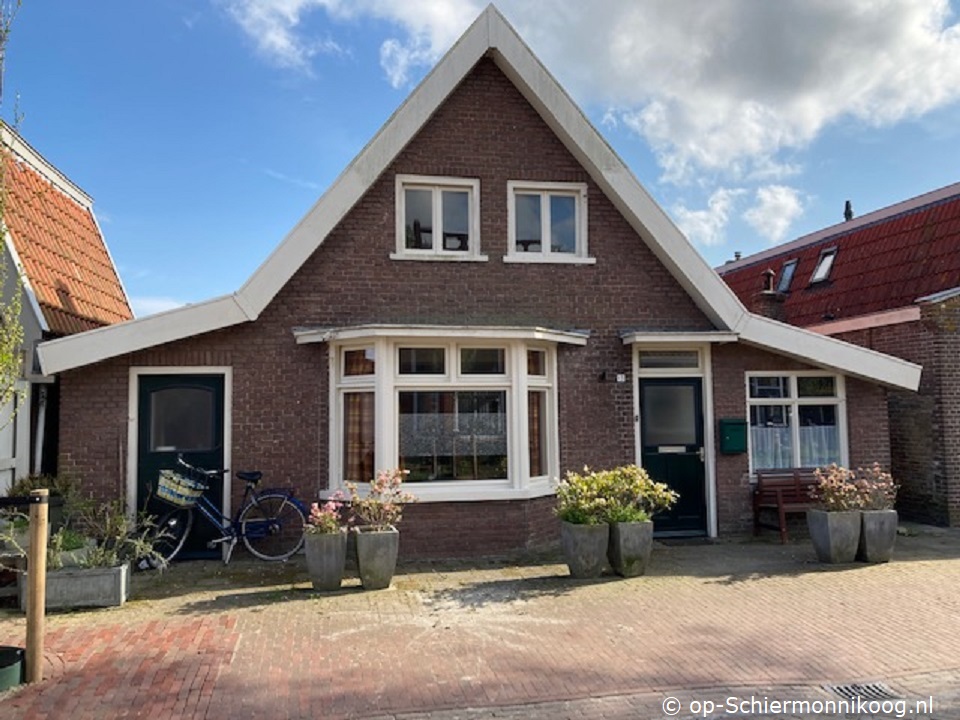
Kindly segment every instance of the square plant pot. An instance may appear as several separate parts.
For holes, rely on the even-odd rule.
[[[129,565],[125,564],[117,567],[101,568],[66,568],[48,571],[46,581],[46,599],[45,606],[47,610],[89,607],[105,607],[120,606],[126,601],[129,583]],[[19,601],[21,610],[26,611],[28,573],[21,573],[18,578]]]

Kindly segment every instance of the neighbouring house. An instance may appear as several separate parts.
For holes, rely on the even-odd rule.
[[[750,310],[811,331],[909,360],[924,367],[918,393],[893,388],[889,394],[889,424],[892,474],[901,484],[898,506],[905,517],[952,526],[960,525],[960,403],[955,388],[960,376],[960,182],[862,216],[822,230],[718,268],[719,273]]]
[[[124,491],[130,503],[142,505],[160,468],[171,466],[177,453],[207,466],[263,469],[269,484],[294,486],[310,499],[371,478],[377,469],[402,466],[419,501],[404,513],[401,546],[407,556],[463,556],[512,552],[555,543],[554,481],[566,471],[638,462],[680,491],[681,501],[657,526],[660,533],[713,536],[750,527],[750,461],[744,423],[754,407],[769,415],[795,410],[818,425],[816,436],[792,419],[770,439],[792,448],[777,457],[790,464],[888,462],[887,388],[914,390],[921,370],[911,363],[751,314],[688,242],[496,9],[490,5],[238,292],[196,305],[42,344],[42,367],[61,378],[61,463],[107,496]],[[237,505],[242,487],[223,489],[223,506]]]
[[[59,390],[54,377],[41,372],[34,348],[41,341],[132,319],[129,303],[93,211],[92,199],[22,139],[14,130],[0,121],[5,202],[4,225],[4,257],[8,280],[4,298],[16,291],[15,268],[21,270],[21,320],[24,330],[22,393],[13,401],[17,405],[15,419],[10,420],[11,407],[5,408],[0,433],[0,494],[17,479],[32,473],[56,473]]]

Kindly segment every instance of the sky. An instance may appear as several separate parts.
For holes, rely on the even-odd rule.
[[[474,0],[23,0],[6,47],[1,113],[35,149],[95,199],[95,212],[137,316],[237,291],[299,221],[487,4]],[[847,199],[858,216],[960,180],[960,0],[499,0],[498,8],[712,267],[842,221]]]

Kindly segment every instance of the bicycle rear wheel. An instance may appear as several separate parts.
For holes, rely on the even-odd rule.
[[[283,560],[288,558],[300,549],[303,543],[304,526],[306,522],[306,515],[301,505],[290,495],[283,493],[264,493],[254,497],[253,501],[243,510],[239,518],[241,536],[246,547],[256,557],[266,560]]]
[[[178,508],[172,510],[161,517],[158,521],[154,531],[153,548],[156,554],[166,562],[171,561],[182,549],[193,525],[194,515],[192,508]]]

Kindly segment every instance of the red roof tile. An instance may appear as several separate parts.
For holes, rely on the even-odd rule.
[[[801,239],[716,269],[747,307],[756,310],[762,291],[763,272],[769,268],[776,272],[775,287],[785,262],[796,259],[798,264],[788,292],[781,300],[778,318],[793,325],[809,326],[833,319],[849,318],[912,305],[919,298],[941,291],[960,287],[960,183],[931,194],[932,201],[926,204],[908,201],[850,223],[848,228],[841,224]],[[810,279],[823,250],[835,247],[837,252],[831,272],[825,282],[811,284]]]
[[[83,202],[81,192],[67,193],[56,180],[49,179],[51,166],[37,167],[28,159],[15,151],[7,154],[5,180],[7,192],[5,221],[28,282],[36,297],[51,333],[58,335],[67,335],[131,319],[132,313],[119,278],[94,217],[90,204]]]

